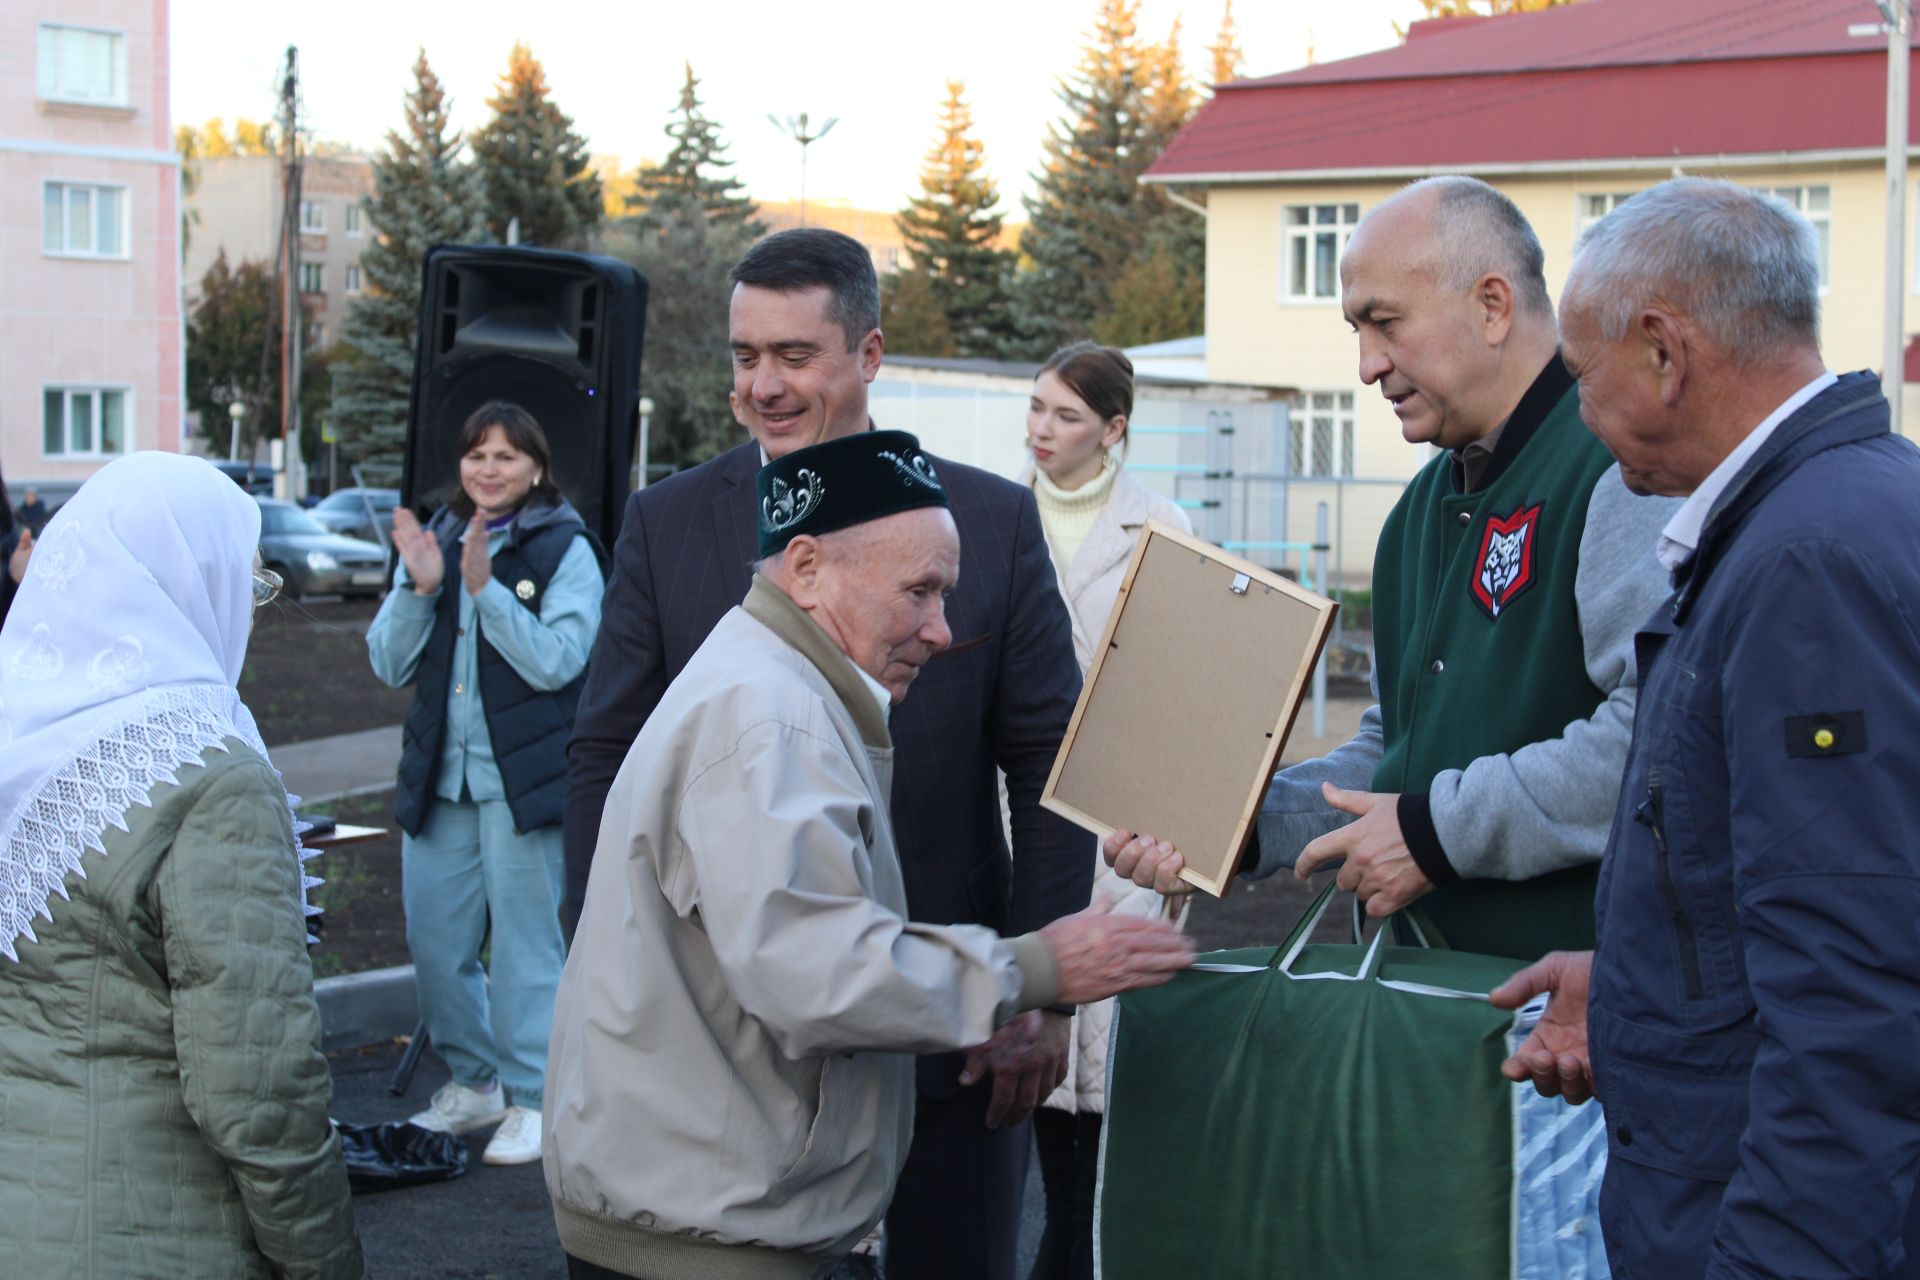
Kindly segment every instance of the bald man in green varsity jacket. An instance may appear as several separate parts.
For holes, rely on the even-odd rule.
[[[1290,865],[1300,877],[1339,859],[1341,886],[1356,891],[1376,918],[1418,901],[1451,947],[1524,959],[1592,945],[1594,887],[1631,735],[1637,681],[1631,638],[1669,591],[1653,550],[1674,503],[1629,494],[1608,451],[1581,422],[1576,384],[1561,360],[1538,240],[1512,201],[1474,178],[1444,177],[1419,181],[1378,205],[1358,225],[1342,260],[1343,310],[1359,341],[1361,379],[1388,397],[1407,440],[1442,450],[1414,477],[1381,531],[1373,586],[1376,704],[1353,739],[1327,755],[1277,773],[1259,815],[1257,846],[1240,873],[1256,880]],[[1147,833],[1109,837],[1105,853],[1121,873],[1167,892],[1184,892],[1178,851]]]

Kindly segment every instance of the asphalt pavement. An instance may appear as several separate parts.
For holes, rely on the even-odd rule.
[[[481,1158],[490,1129],[468,1136],[469,1168],[464,1176],[442,1183],[354,1196],[356,1222],[370,1280],[565,1280],[565,1267],[540,1164],[505,1167],[483,1165]],[[343,1124],[368,1124],[401,1120],[426,1107],[433,1092],[449,1079],[445,1066],[432,1052],[423,1053],[408,1095],[395,1099],[387,1086],[402,1053],[398,1042],[388,1042],[329,1054],[335,1091],[332,1115]],[[1025,1275],[1037,1250],[1042,1207],[1037,1166],[1030,1170],[1022,1227],[1020,1273]]]

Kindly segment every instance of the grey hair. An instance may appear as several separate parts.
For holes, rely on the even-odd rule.
[[[1691,319],[1707,338],[1736,360],[1746,364],[1790,346],[1817,341],[1819,314],[1818,238],[1810,222],[1780,199],[1721,180],[1683,176],[1634,195],[1589,229],[1578,243],[1568,292],[1594,319],[1603,338],[1611,342],[1624,336],[1638,311],[1655,302],[1669,303]]]
[[[1462,175],[1441,175],[1412,182],[1394,198],[1430,193],[1434,199],[1433,230],[1441,264],[1440,284],[1464,292],[1489,273],[1508,279],[1521,306],[1538,317],[1552,318],[1553,307],[1544,276],[1545,253],[1530,223],[1510,198],[1482,180]]]

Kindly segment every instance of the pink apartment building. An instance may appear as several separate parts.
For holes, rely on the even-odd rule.
[[[179,449],[183,411],[184,347],[181,306],[179,164],[170,138],[167,0],[0,0],[0,258],[0,468],[16,501],[23,487],[37,483],[53,500],[64,496],[106,461],[130,449]]]

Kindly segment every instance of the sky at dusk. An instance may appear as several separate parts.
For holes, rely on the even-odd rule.
[[[666,153],[663,131],[688,61],[701,80],[705,109],[721,126],[738,174],[758,200],[792,199],[800,193],[799,147],[766,119],[809,112],[814,123],[837,116],[834,131],[809,149],[808,199],[845,200],[865,209],[894,209],[915,189],[922,160],[934,138],[947,78],[963,79],[987,160],[1011,217],[1025,218],[1017,199],[1030,191],[1047,125],[1062,114],[1055,82],[1071,71],[1097,8],[1092,0],[978,0],[966,6],[906,0],[883,4],[822,0],[602,4],[568,0],[510,4],[479,0],[457,6],[413,0],[332,0],[323,6],[261,5],[255,0],[177,0],[172,6],[172,115],[176,124],[273,115],[278,67],[288,44],[299,46],[306,122],[317,137],[372,149],[399,123],[413,59],[422,46],[451,97],[456,126],[475,128],[517,38],[543,62],[554,97],[596,154],[617,154],[626,167]],[[1397,42],[1393,26],[1421,15],[1418,0],[1238,1],[1234,13],[1249,75],[1272,74],[1302,65],[1365,53]],[[1222,0],[1144,0],[1141,33],[1157,41],[1181,17],[1183,52],[1196,80],[1206,80]]]

